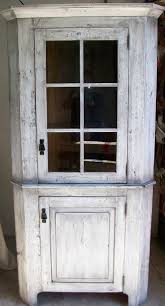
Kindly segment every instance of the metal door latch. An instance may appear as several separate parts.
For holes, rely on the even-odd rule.
[[[42,223],[46,223],[47,218],[46,209],[43,208],[42,211],[41,215]]]
[[[40,153],[40,155],[44,155],[45,147],[44,143],[44,139],[40,139],[39,149]]]

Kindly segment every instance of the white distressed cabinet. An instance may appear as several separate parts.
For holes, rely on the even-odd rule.
[[[163,11],[163,7],[151,4],[107,4],[26,6],[12,8],[3,12],[3,16],[8,20],[8,33],[10,84],[12,161],[12,179],[14,194],[15,216],[20,295],[27,304],[32,306],[37,305],[37,295],[41,292],[122,292],[128,295],[129,306],[140,306],[147,296],[152,203],[155,127],[157,56],[157,20]]]

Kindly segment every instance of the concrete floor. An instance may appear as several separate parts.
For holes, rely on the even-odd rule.
[[[40,294],[38,300],[38,305],[41,306],[92,306],[128,306],[127,297],[123,295],[119,294],[60,294],[49,294]],[[148,300],[146,302],[143,306],[165,306],[165,247],[159,243],[153,240],[151,251],[150,276]],[[17,276],[17,272],[15,271],[6,272],[0,271],[0,306],[26,306],[19,297],[18,289]]]

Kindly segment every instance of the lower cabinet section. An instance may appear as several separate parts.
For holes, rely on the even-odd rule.
[[[41,247],[42,275],[43,290],[70,291],[92,292],[123,291],[123,274],[124,252],[125,230],[125,217],[126,197],[40,197],[39,202],[41,218],[40,225]]]

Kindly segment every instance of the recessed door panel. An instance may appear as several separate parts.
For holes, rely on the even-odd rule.
[[[109,271],[109,246],[114,249],[114,242],[110,240],[110,212],[72,212],[60,213],[61,212],[55,214],[55,219],[50,220],[56,224],[55,229],[55,235],[56,239],[52,241],[52,245],[55,245],[56,251],[56,264],[57,270],[53,271],[53,281],[60,279],[74,280],[78,279],[82,281],[100,281],[100,279],[113,279],[113,266],[111,271]],[[114,232],[114,225],[111,230]],[[114,216],[114,212],[112,208],[112,213]],[[52,261],[55,260],[53,256]]]
[[[91,284],[97,284],[102,292],[105,286],[110,285],[111,289],[122,290],[122,286],[124,247],[125,219],[124,210],[125,212],[125,197],[111,197],[107,198],[101,197],[44,197],[40,199],[40,207],[41,211],[45,209],[47,218],[45,223],[41,218],[41,241],[42,269],[43,277],[46,281],[45,285],[47,289],[52,286],[56,287],[58,283],[64,284],[66,292],[68,283],[68,292],[70,288],[69,284],[73,284],[88,291]]]

